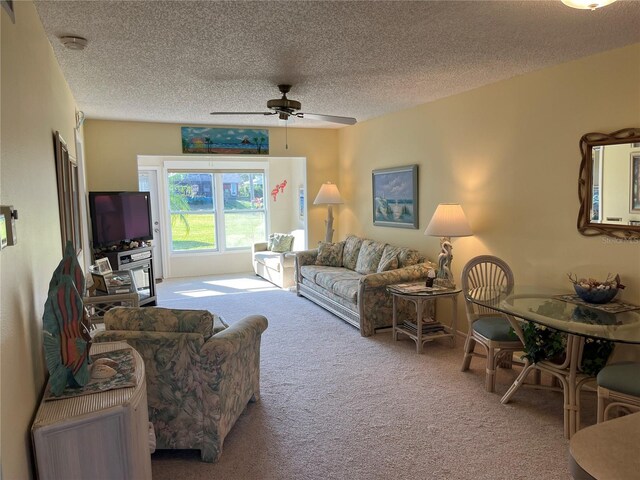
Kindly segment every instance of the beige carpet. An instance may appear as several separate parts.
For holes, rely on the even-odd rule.
[[[295,293],[280,290],[252,275],[227,277],[207,277],[166,281],[158,285],[159,305],[180,308],[208,308],[232,323],[251,313],[265,314],[270,324],[263,337],[261,360],[261,402],[250,404],[226,438],[221,459],[216,465],[200,462],[198,451],[159,451],[152,456],[153,479],[265,479],[546,479],[568,479],[568,443],[563,437],[562,394],[522,388],[508,406],[498,402],[516,372],[500,372],[498,394],[485,393],[482,360],[472,361],[472,371],[461,373],[462,341],[453,350],[447,343],[429,342],[422,356],[415,353],[415,344],[408,340],[393,342],[389,332],[365,338],[353,327]],[[594,423],[595,396],[583,395],[586,412],[584,422]]]

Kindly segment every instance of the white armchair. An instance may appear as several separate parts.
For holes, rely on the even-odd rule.
[[[257,275],[282,288],[289,288],[295,284],[294,275],[295,256],[291,252],[303,250],[305,248],[304,235],[304,230],[292,230],[293,242],[291,250],[284,252],[269,251],[267,242],[261,242],[255,243],[252,247],[252,262],[254,271]]]

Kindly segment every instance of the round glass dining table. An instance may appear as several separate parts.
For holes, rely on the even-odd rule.
[[[565,394],[565,437],[569,438],[580,428],[579,396],[582,385],[593,378],[586,375],[580,370],[582,348],[586,337],[621,343],[640,344],[640,306],[634,305],[624,302],[614,301],[604,305],[588,304],[572,293],[555,289],[524,286],[516,286],[510,289],[489,286],[473,289],[463,292],[467,301],[471,302],[487,310],[499,311],[505,314],[519,338],[525,343],[521,325],[524,320],[567,333],[565,361],[560,365],[546,360],[534,364],[526,360],[522,371],[500,401],[506,404],[523,383],[528,374],[535,368],[552,374],[561,380]]]

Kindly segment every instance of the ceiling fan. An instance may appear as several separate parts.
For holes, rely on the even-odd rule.
[[[291,90],[291,85],[285,84],[281,84],[277,86],[282,94],[282,98],[267,100],[267,108],[271,111],[263,112],[211,112],[211,115],[259,115],[268,116],[277,114],[279,119],[286,120],[290,117],[305,118],[319,120],[323,121],[348,125],[353,125],[357,122],[356,118],[339,116],[298,112],[302,107],[299,101],[288,99],[286,95]]]

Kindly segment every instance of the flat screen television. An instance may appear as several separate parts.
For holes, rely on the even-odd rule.
[[[94,247],[104,247],[135,240],[152,240],[152,223],[149,192],[89,192],[89,203]]]

